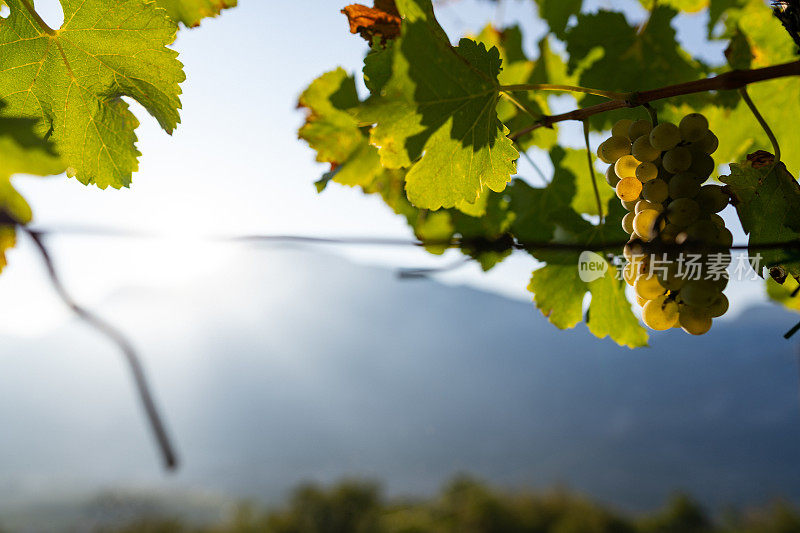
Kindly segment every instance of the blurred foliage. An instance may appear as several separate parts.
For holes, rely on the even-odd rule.
[[[346,481],[327,489],[314,485],[305,485],[297,488],[284,508],[261,512],[250,505],[242,505],[227,523],[211,526],[191,526],[174,519],[143,519],[117,528],[97,529],[98,533],[398,533],[787,533],[800,532],[800,511],[784,503],[742,512],[728,512],[716,520],[694,500],[683,494],[675,494],[661,510],[645,515],[627,514],[563,490],[556,490],[545,493],[498,491],[470,477],[459,477],[443,488],[439,495],[426,499],[391,501],[384,497],[377,484],[358,481]]]

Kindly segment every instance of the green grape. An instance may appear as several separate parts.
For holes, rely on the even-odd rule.
[[[710,306],[716,299],[721,292],[715,283],[709,280],[698,280],[692,279],[687,281],[679,293],[682,302],[690,306],[698,308],[705,308]]]
[[[679,227],[687,227],[699,218],[700,210],[698,203],[692,199],[684,198],[680,198],[670,202],[667,208],[667,217],[669,221]]]
[[[666,265],[659,265],[657,269],[654,265],[653,269],[662,286],[671,291],[677,291],[682,288],[686,281],[684,277],[677,274],[680,267],[679,263],[676,261],[671,261]]]
[[[709,124],[707,119],[702,114],[696,113],[687,114],[680,122],[679,129],[683,141],[694,142],[701,140],[709,130]]]
[[[676,147],[681,140],[680,133],[678,127],[673,124],[668,122],[664,122],[654,127],[650,133],[649,139],[652,146],[659,151],[667,151]]]
[[[705,153],[710,155],[714,153],[717,149],[719,145],[719,140],[713,132],[709,131],[704,135],[704,137],[695,143],[697,147]]]
[[[625,232],[629,234],[633,234],[634,230],[633,221],[636,213],[630,212],[623,217],[622,222],[622,227]]]
[[[598,155],[601,160],[610,164],[614,163],[621,158],[630,154],[631,152],[631,144],[627,137],[620,137],[612,136],[601,144],[598,148]]]
[[[644,323],[651,329],[657,331],[664,331],[672,328],[679,321],[679,311],[677,303],[673,300],[668,300],[666,296],[661,296],[653,300],[647,302],[643,307],[642,318]]]
[[[628,211],[633,211],[635,208],[636,203],[638,202],[638,198],[630,201],[625,201],[620,198],[622,206]]]
[[[643,162],[639,165],[638,165],[635,171],[635,177],[644,183],[654,179],[658,176],[658,169],[653,163],[647,162]]]
[[[732,232],[723,226],[719,231],[718,238],[716,242],[719,245],[726,248],[730,248],[733,244],[733,237]]]
[[[649,137],[650,136],[644,135],[635,140],[632,147],[631,154],[639,160],[643,162],[654,162],[660,157],[661,153],[650,144]]]
[[[631,155],[625,155],[618,159],[615,164],[615,172],[621,179],[626,178],[634,178],[636,175],[636,169],[641,162]]]
[[[708,154],[696,152],[692,154],[692,161],[688,171],[689,172],[698,177],[704,179],[710,177],[716,168],[716,165],[713,158]]]
[[[627,177],[620,180],[616,187],[616,195],[622,200],[626,202],[632,202],[638,199],[642,189],[642,183],[634,177]]]
[[[667,200],[669,193],[669,186],[664,180],[658,179],[654,179],[644,183],[643,188],[642,195],[645,200],[658,204],[662,211],[663,209],[660,204]]]
[[[711,329],[713,321],[711,317],[706,316],[704,312],[689,306],[683,306],[679,311],[679,323],[682,329],[688,333],[694,335],[702,335],[706,333]]]
[[[628,262],[623,269],[623,277],[627,284],[631,286],[634,286],[636,280],[639,275],[640,265],[639,263]]]
[[[707,220],[699,220],[689,225],[686,231],[689,241],[709,244],[714,243],[719,239],[719,229],[714,222]]]
[[[674,175],[669,182],[669,196],[674,199],[685,198],[693,198],[699,193],[701,186],[700,181],[693,175],[687,172]]]
[[[722,276],[715,280],[710,280],[715,286],[721,292],[726,289],[729,282],[729,276],[726,271]]]
[[[610,165],[606,170],[605,174],[605,178],[607,182],[611,187],[615,187],[620,180],[619,176],[617,176],[614,170],[614,165]]]
[[[728,194],[724,191],[722,186],[714,185],[705,185],[701,189],[695,198],[703,212],[710,213],[717,213],[723,210],[728,205],[730,198]]]
[[[653,129],[652,124],[649,120],[641,119],[633,122],[628,131],[628,138],[634,141],[645,135],[649,135]]]
[[[720,293],[719,295],[711,305],[706,312],[713,318],[717,318],[722,316],[728,311],[729,307],[729,300],[724,294]]]
[[[663,229],[659,232],[659,236],[662,242],[666,244],[682,244],[684,239],[678,242],[680,236],[683,235],[685,236],[685,233],[682,233],[683,230],[674,224],[668,222]]]
[[[711,220],[718,228],[721,232],[725,227],[725,222],[723,218],[719,215],[715,213],[713,213],[709,215],[709,220]]]
[[[621,119],[613,125],[611,130],[612,136],[619,137],[623,137],[628,138],[628,132],[633,122],[631,119]]]
[[[684,147],[676,147],[670,150],[662,157],[662,164],[665,170],[674,174],[687,171],[690,167],[692,163],[692,156],[691,151]]]
[[[639,297],[649,300],[653,300],[664,294],[666,290],[660,283],[655,275],[649,274],[640,274],[637,278],[634,284],[634,290]]]
[[[636,204],[634,211],[636,215],[645,210],[654,210],[660,213],[664,211],[664,208],[662,204],[649,201],[645,199],[646,200],[639,200]]]
[[[650,209],[645,209],[634,216],[634,230],[637,236],[646,242],[652,240],[656,235],[655,226],[661,214],[658,211]]]

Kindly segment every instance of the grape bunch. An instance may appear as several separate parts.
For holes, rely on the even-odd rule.
[[[679,327],[692,335],[703,335],[711,329],[713,319],[722,316],[728,310],[728,299],[723,293],[729,279],[726,269],[730,265],[733,236],[718,213],[728,205],[730,197],[721,186],[705,183],[716,168],[712,155],[718,147],[718,138],[710,131],[707,119],[701,114],[694,113],[684,116],[678,125],[664,121],[655,126],[648,120],[621,119],[612,127],[612,135],[598,147],[597,156],[608,165],[606,179],[628,211],[622,222],[623,229],[632,237],[624,250],[626,261],[622,277],[634,288],[645,325],[656,331]]]

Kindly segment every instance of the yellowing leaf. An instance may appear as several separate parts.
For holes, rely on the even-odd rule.
[[[239,0],[156,0],[156,4],[165,9],[173,21],[182,23],[187,27],[194,27],[198,26],[203,18],[210,17],[216,17],[225,9],[235,7]]]
[[[96,184],[99,188],[129,186],[133,172],[138,168],[135,130],[139,123],[121,97],[128,96],[143,105],[169,134],[179,123],[179,85],[185,78],[177,53],[167,47],[175,40],[176,28],[163,9],[143,0],[61,0],[65,17],[62,28],[55,30],[48,28],[23,0],[6,0],[11,12],[7,19],[0,20],[0,95],[8,104],[7,114],[40,119],[38,134],[48,133],[68,168],[68,175],[77,177],[83,184]]]

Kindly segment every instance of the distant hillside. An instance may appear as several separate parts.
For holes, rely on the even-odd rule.
[[[342,476],[359,475],[384,481],[390,493],[432,493],[456,472],[467,471],[504,487],[564,484],[625,508],[653,508],[675,489],[685,489],[708,504],[760,502],[780,494],[800,503],[800,408],[796,345],[780,338],[796,318],[776,308],[755,308],[742,320],[718,324],[713,335],[695,339],[678,332],[656,336],[650,349],[631,351],[591,337],[582,326],[566,334],[551,327],[534,307],[470,289],[447,287],[431,281],[399,281],[391,271],[354,265],[336,257],[290,251],[269,251],[224,278],[152,295],[134,287],[110,301],[103,311],[126,330],[141,349],[184,462],[178,476],[163,476],[121,360],[105,341],[79,325],[38,340],[3,339],[0,349],[0,417],[4,437],[0,442],[0,497],[6,510],[33,502],[67,501],[111,487],[277,500],[301,480],[332,481]]]

